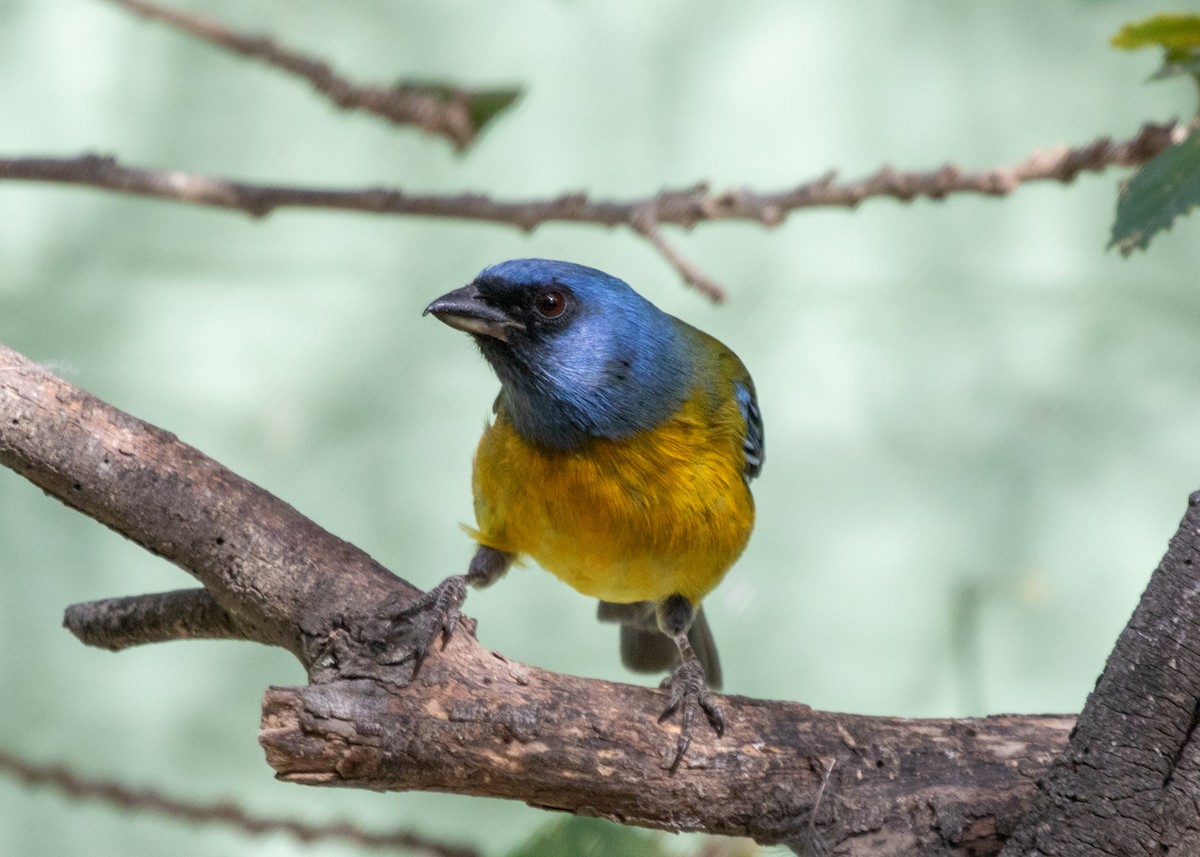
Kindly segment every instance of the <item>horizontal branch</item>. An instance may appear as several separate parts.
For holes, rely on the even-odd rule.
[[[240,33],[220,22],[194,14],[171,10],[144,0],[111,0],[116,4],[148,19],[157,20],[208,43],[250,59],[257,60],[305,80],[339,108],[369,112],[397,124],[417,126],[428,133],[445,137],[461,150],[473,143],[482,127],[471,115],[471,105],[477,94],[460,88],[444,95],[436,94],[426,87],[412,85],[378,86],[356,85],[335,71],[328,63],[278,44],[270,37]]]
[[[923,197],[938,200],[959,192],[1003,197],[1025,183],[1039,181],[1071,182],[1079,173],[1144,163],[1186,135],[1189,126],[1176,122],[1159,125],[1146,123],[1135,137],[1117,143],[1106,137],[1079,148],[1058,147],[1034,153],[1019,164],[970,172],[952,164],[928,172],[899,172],[887,165],[860,181],[838,182],[835,171],[782,192],[760,193],[741,188],[712,193],[707,184],[664,190],[654,196],[629,200],[594,200],[585,193],[567,193],[551,199],[504,201],[479,193],[449,195],[413,194],[394,188],[329,189],[248,183],[214,176],[125,165],[113,157],[89,154],[68,158],[0,158],[0,179],[86,186],[133,195],[226,209],[261,218],[283,208],[325,209],[490,222],[530,230],[551,222],[587,223],[611,227],[624,226],[644,238],[691,285],[717,303],[724,299],[724,290],[666,240],[660,228],[663,223],[690,228],[700,222],[742,220],[774,227],[798,210],[816,207],[855,207],[869,198],[887,197],[907,202]],[[142,0],[115,0],[125,4]]]
[[[815,207],[854,207],[870,198],[887,197],[906,202],[923,197],[938,200],[959,192],[1003,197],[1026,183],[1040,181],[1072,182],[1080,172],[1099,172],[1109,167],[1143,164],[1186,133],[1185,123],[1160,124],[1146,124],[1135,137],[1117,143],[1106,137],[1080,148],[1057,147],[1035,153],[1019,164],[971,172],[951,164],[929,172],[900,172],[886,166],[872,175],[856,181],[839,182],[833,172],[787,190],[763,194],[740,188],[713,193],[705,183],[690,188],[665,190],[653,196],[628,200],[594,200],[582,191],[547,199],[503,202],[483,194],[425,195],[380,187],[338,190],[248,183],[174,170],[160,170],[122,165],[113,157],[86,155],[70,158],[0,158],[0,179],[81,185],[130,194],[229,209],[260,218],[280,208],[322,208],[383,214],[485,221],[531,230],[551,221],[637,228],[639,224],[693,226],[700,222],[738,220],[775,226],[796,210]]]
[[[229,639],[267,643],[272,641],[252,637],[253,629],[240,629],[235,617],[222,608],[207,590],[201,588],[96,601],[72,605],[65,612],[63,625],[85,645],[115,651],[137,645],[187,639]]]
[[[95,801],[124,810],[134,810],[189,823],[215,824],[232,828],[249,835],[288,834],[303,842],[337,841],[348,842],[362,849],[395,850],[401,849],[427,857],[479,857],[475,849],[441,843],[406,830],[379,833],[367,831],[351,823],[314,824],[291,819],[253,815],[231,802],[206,803],[173,797],[150,788],[134,788],[118,781],[83,776],[66,765],[33,763],[0,748],[0,771],[27,785],[51,788],[71,798]]]
[[[480,661],[463,652],[441,667],[426,693],[390,693],[369,682],[346,682],[302,688],[273,688],[266,693],[260,742],[281,779],[305,784],[383,789],[423,789],[515,798],[537,806],[609,818],[619,822],[675,831],[688,830],[752,837],[762,843],[792,842],[808,831],[817,795],[828,778],[814,825],[826,844],[847,855],[965,855],[993,853],[1030,805],[1036,780],[1066,743],[1074,717],[1012,716],[954,720],[909,720],[819,712],[798,704],[723,697],[728,722],[725,738],[696,740],[676,776],[669,769],[674,747],[655,720],[663,699],[655,690],[550,673],[494,656]]]

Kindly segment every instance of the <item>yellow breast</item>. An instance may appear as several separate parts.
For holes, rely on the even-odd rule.
[[[656,600],[677,593],[696,603],[715,586],[746,545],[754,520],[753,502],[743,476],[742,438],[746,425],[731,395],[718,406],[697,394],[673,417],[653,429],[619,440],[595,439],[570,452],[535,446],[520,437],[501,411],[481,439],[475,460],[474,491],[479,542],[507,552],[527,555],[583,594],[614,602]]]

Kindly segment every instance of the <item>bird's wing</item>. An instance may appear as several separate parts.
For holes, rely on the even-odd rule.
[[[747,481],[757,477],[761,472],[765,456],[765,443],[763,422],[753,385],[747,378],[746,381],[736,381],[734,387],[736,396],[746,427],[742,445],[745,458],[744,474]]]

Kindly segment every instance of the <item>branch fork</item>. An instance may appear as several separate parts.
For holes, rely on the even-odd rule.
[[[1106,703],[1104,678],[1078,725],[1071,716],[1018,716],[916,721],[815,711],[801,704],[722,697],[728,725],[723,738],[700,732],[677,772],[671,772],[677,725],[654,722],[664,702],[659,690],[550,673],[485,650],[468,634],[456,634],[445,649],[432,653],[417,682],[408,683],[409,667],[395,664],[387,628],[397,609],[412,602],[418,591],[360,551],[318,527],[294,509],[173,437],[105,404],[0,345],[0,461],[48,492],[193,574],[204,588],[76,605],[67,611],[66,624],[87,643],[111,649],[172,639],[233,638],[284,647],[308,669],[309,686],[269,688],[264,697],[261,743],[279,778],[297,783],[387,789],[432,789],[499,797],[666,830],[700,830],[810,847],[816,836],[842,854],[971,855],[996,852],[1005,841],[1030,843],[1029,824],[1048,810],[1070,813],[1058,796],[1089,794],[1072,769],[1057,759],[1070,740],[1069,760],[1086,751],[1092,767],[1144,747],[1146,736],[1126,727],[1115,750],[1088,725]],[[1157,612],[1146,626],[1142,607],[1127,632],[1144,674],[1158,676],[1153,698],[1192,706],[1200,696],[1200,660],[1190,657],[1194,628],[1200,621],[1200,508],[1192,506],[1146,596]],[[1186,723],[1152,738],[1154,759],[1171,761],[1158,784],[1180,798],[1197,795],[1200,759],[1193,730]],[[1168,814],[1158,828],[1163,841],[1187,841]],[[1120,645],[1107,674],[1121,680],[1127,653]],[[1168,639],[1145,632],[1166,622],[1174,630]],[[1063,830],[1079,829],[1050,815]]]

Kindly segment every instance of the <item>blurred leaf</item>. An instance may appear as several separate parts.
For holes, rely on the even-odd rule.
[[[1177,60],[1166,60],[1161,68],[1152,75],[1148,80],[1159,80],[1184,75],[1191,75],[1195,77],[1200,77],[1200,54],[1181,58]]]
[[[522,90],[518,88],[508,88],[504,89],[488,90],[474,92],[468,104],[468,111],[472,121],[478,132],[500,114],[512,106],[522,94]]]
[[[1170,228],[1176,218],[1185,214],[1200,203],[1200,131],[1194,131],[1184,141],[1167,149],[1145,165],[1121,187],[1118,198],[1116,218],[1109,247],[1116,245],[1124,256],[1136,249],[1144,249],[1157,232]]]
[[[1161,46],[1167,50],[1168,60],[1177,60],[1200,48],[1200,16],[1169,13],[1165,13],[1124,25],[1111,39],[1111,44],[1115,47],[1128,50],[1136,50],[1144,47]]]
[[[518,87],[510,87],[486,90],[466,90],[459,86],[443,82],[403,80],[396,84],[397,88],[417,92],[449,104],[465,97],[468,115],[476,134],[480,132],[498,116],[513,105],[524,92]]]
[[[543,826],[528,840],[511,851],[507,857],[608,857],[618,855],[633,857],[670,857],[661,844],[663,836],[624,826],[602,819],[573,816],[552,821]]]

